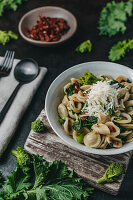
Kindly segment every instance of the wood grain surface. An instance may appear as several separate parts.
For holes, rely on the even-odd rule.
[[[96,183],[96,180],[102,176],[106,170],[108,165],[113,162],[119,162],[124,164],[125,168],[125,172],[126,172],[130,159],[132,155],[132,152],[130,152],[118,155],[112,156],[102,156],[94,155],[78,151],[65,144],[54,132],[50,126],[47,120],[44,109],[39,115],[38,119],[42,120],[46,126],[46,128],[44,132],[40,134],[41,133],[34,133],[31,129],[31,131],[26,141],[25,145],[25,149],[31,154],[36,154],[43,155],[44,159],[48,161],[60,160],[66,164],[69,168],[70,170],[74,170],[77,174],[85,179],[90,185],[103,191],[109,193],[113,195],[117,195],[121,186],[122,182],[124,178],[124,175],[117,181],[113,183],[99,184]]]

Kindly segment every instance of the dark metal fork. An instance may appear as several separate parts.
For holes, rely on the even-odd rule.
[[[13,64],[14,56],[15,53],[16,52],[7,50],[4,57],[2,64],[0,66],[0,77],[8,76],[12,68]]]

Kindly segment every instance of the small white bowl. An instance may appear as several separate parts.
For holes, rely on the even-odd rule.
[[[128,143],[123,145],[121,148],[117,149],[114,148],[110,149],[98,149],[90,148],[84,145],[78,143],[71,137],[65,133],[62,127],[58,122],[59,118],[57,110],[58,105],[60,104],[63,98],[64,94],[63,88],[65,84],[67,84],[70,80],[70,78],[75,77],[73,78],[78,78],[83,75],[86,70],[87,70],[95,75],[106,74],[110,75],[115,78],[116,76],[120,75],[124,75],[130,79],[133,83],[133,70],[129,68],[119,64],[109,62],[97,61],[95,62],[89,62],[80,64],[70,68],[61,74],[54,80],[49,89],[46,96],[45,106],[47,118],[52,128],[59,137],[65,142],[73,148],[82,151],[89,153],[101,155],[112,155],[119,154],[133,150],[133,142]]]
[[[77,21],[73,14],[66,10],[62,8],[53,6],[47,6],[43,7],[37,8],[33,10],[32,10],[24,15],[21,19],[18,26],[19,32],[23,39],[30,43],[34,45],[41,46],[51,46],[59,44],[64,42],[73,36],[77,29]],[[33,25],[34,26],[39,18],[39,14],[40,15],[48,17],[54,17],[61,18],[65,19],[70,27],[70,28],[67,32],[67,33],[62,36],[61,39],[55,42],[47,42],[35,40],[31,39],[26,36],[25,29],[27,26],[30,30],[31,29]]]

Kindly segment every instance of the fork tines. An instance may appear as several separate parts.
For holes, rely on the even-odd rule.
[[[7,50],[4,57],[2,65],[0,67],[0,72],[7,73],[7,75],[10,71],[13,65],[14,56],[15,52],[13,51],[11,51]]]

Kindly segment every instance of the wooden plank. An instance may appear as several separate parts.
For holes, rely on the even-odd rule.
[[[44,109],[40,114],[38,118],[42,120],[46,126],[46,131],[45,129],[44,133],[38,134],[40,133],[34,133],[31,129],[31,131],[26,141],[25,145],[25,149],[31,154],[36,154],[43,155],[44,159],[48,161],[60,160],[66,164],[69,168],[70,170],[74,170],[77,174],[85,179],[90,185],[103,191],[109,193],[113,195],[117,195],[118,192],[122,183],[124,176],[124,175],[117,181],[113,183],[99,184],[96,183],[96,180],[102,176],[106,170],[108,165],[113,162],[119,162],[124,164],[126,171],[131,157],[132,156],[132,152],[130,152],[118,155],[112,156],[102,156],[94,155],[78,151],[67,145],[56,135],[50,126],[47,120]]]

